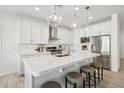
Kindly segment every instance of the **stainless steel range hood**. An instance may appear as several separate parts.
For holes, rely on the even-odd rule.
[[[59,40],[61,39],[57,38],[57,27],[52,27],[50,24],[49,26],[49,40]]]

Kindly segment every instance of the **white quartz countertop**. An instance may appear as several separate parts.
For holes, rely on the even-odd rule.
[[[33,76],[39,76],[41,72],[44,72],[49,71],[55,69],[53,70],[57,69],[55,70],[62,68],[67,67],[73,64],[78,63],[79,63],[84,60],[96,57],[100,55],[101,54],[96,53],[82,52],[74,52],[73,54],[72,52],[70,56],[60,57],[56,57],[53,55],[42,56],[29,58],[27,59],[23,59],[25,65],[26,65],[25,67],[29,66],[27,67],[30,69]]]
[[[19,56],[27,56],[40,55],[47,54],[51,55],[51,53],[49,52],[29,52],[23,53],[25,52],[21,53],[18,53]]]

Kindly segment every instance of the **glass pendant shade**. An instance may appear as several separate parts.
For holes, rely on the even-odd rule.
[[[57,16],[56,13],[56,5],[55,8],[54,13],[47,18],[48,24],[54,27],[56,27],[61,24],[62,20],[62,17],[61,16]]]

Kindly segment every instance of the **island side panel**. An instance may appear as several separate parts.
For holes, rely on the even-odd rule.
[[[33,77],[30,69],[28,65],[25,65],[25,88],[33,88],[34,86],[33,81],[34,83],[34,77]]]
[[[68,67],[62,69],[62,73],[61,70],[60,72],[61,68],[57,70],[55,68],[54,72],[52,69],[52,72],[49,72],[45,74],[40,73],[42,74],[38,77],[34,77],[34,88],[39,88],[43,85],[42,84],[48,81],[53,80],[58,81],[62,86],[63,88],[65,84],[64,85],[65,80],[64,82],[65,78],[65,77],[68,72],[75,71],[79,72],[81,70],[79,70],[82,65],[86,65],[90,63],[92,63],[92,62],[88,60],[83,60],[85,61],[80,61],[82,62],[78,64],[74,64]]]

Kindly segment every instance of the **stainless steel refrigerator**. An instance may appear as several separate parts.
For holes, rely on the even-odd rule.
[[[100,53],[102,55],[103,63],[103,67],[106,69],[111,69],[111,54],[110,50],[111,46],[110,47],[111,43],[110,45],[111,39],[110,35],[104,35],[102,36],[96,36],[92,37],[92,52],[95,53]]]

